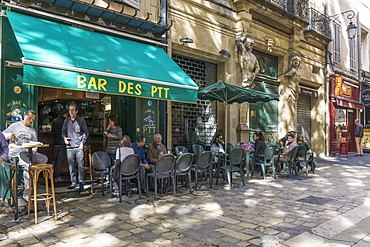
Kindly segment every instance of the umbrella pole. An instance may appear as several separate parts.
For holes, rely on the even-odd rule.
[[[224,117],[225,121],[225,153],[227,153],[227,106],[226,101],[224,101],[225,113],[225,119]]]

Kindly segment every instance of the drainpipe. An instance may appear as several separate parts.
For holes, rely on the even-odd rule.
[[[169,121],[167,111],[168,113],[168,105],[167,101],[161,100],[159,101],[160,121],[159,131],[162,135],[162,139],[164,143],[165,146],[168,147],[167,139],[168,135],[168,126],[167,121]],[[161,0],[160,5],[160,24],[166,26],[168,22],[168,4],[167,0]],[[166,33],[162,35],[162,39],[160,43],[167,44],[168,40],[167,41],[168,37],[167,32]],[[167,46],[162,46],[163,49],[168,53]]]
[[[359,100],[361,104],[362,85],[362,77],[361,72],[362,68],[361,59],[361,26],[359,14],[359,11],[357,11],[357,45],[358,63],[358,73],[359,91]],[[364,124],[365,127],[364,120],[364,114],[361,114],[361,117],[359,116],[356,117]]]

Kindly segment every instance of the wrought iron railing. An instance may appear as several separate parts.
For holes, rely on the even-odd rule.
[[[330,38],[331,37],[330,28],[330,19],[313,8],[309,8],[309,0],[265,0],[294,15],[309,22],[310,24],[308,28],[316,31]]]
[[[309,0],[265,0],[269,2],[270,2],[288,12],[301,18],[305,20],[308,20],[309,15],[308,14]]]
[[[312,8],[310,8],[309,11],[309,22],[310,24],[309,29],[315,30],[316,31],[330,38],[331,37],[330,26],[330,18],[322,14],[316,10]]]

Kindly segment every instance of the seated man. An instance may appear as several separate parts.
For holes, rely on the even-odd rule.
[[[162,139],[162,138],[161,134],[158,133],[154,135],[154,142],[150,144],[149,144],[147,152],[147,158],[149,162],[151,165],[155,165],[159,157],[167,153],[167,150],[165,146],[161,143]]]
[[[298,146],[297,142],[294,139],[294,134],[289,133],[287,136],[287,140],[285,145],[284,148],[284,153],[280,155],[280,161],[289,162],[290,160],[290,154],[289,154],[293,149],[294,147]],[[276,155],[275,154],[274,159],[275,167],[276,165],[278,171],[282,169],[279,167],[277,167],[277,163],[278,155]]]
[[[145,180],[146,182],[145,176],[146,178],[146,173],[150,168],[146,159],[144,147],[146,140],[144,136],[140,135],[139,134],[136,141],[131,143],[131,147],[134,151],[134,153],[140,156],[141,161],[139,169],[139,175],[141,190],[141,194],[145,196],[146,194],[146,190],[145,192],[146,185]]]
[[[26,112],[23,120],[16,122],[12,124],[5,130],[2,132],[7,140],[10,140],[10,144],[22,145],[22,144],[31,142],[32,141],[37,141],[37,134],[35,129],[31,125],[35,120],[36,114],[32,109]],[[28,201],[29,177],[28,169],[30,161],[28,155],[28,149],[22,148],[11,148],[9,154],[10,157],[19,157],[19,165],[23,167],[24,189],[23,198]],[[37,148],[33,148],[33,155],[32,160],[34,164],[46,164],[48,160],[47,156],[43,154],[37,152]]]

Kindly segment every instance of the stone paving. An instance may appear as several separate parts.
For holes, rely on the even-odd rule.
[[[43,211],[39,212],[41,222],[35,226],[32,213],[29,221],[23,215],[18,223],[11,222],[13,216],[5,210],[0,211],[0,246],[154,246],[283,246],[318,246],[322,247],[335,246],[370,246],[370,167],[369,154],[365,153],[365,157],[330,157],[323,159],[317,159],[318,163],[315,174],[310,173],[307,177],[303,172],[296,177],[280,175],[276,180],[269,176],[265,181],[258,176],[247,180],[246,186],[241,187],[241,178],[235,179],[233,188],[229,191],[226,181],[210,189],[207,182],[203,181],[203,188],[190,195],[188,188],[181,188],[174,199],[171,193],[160,195],[159,200],[154,201],[152,192],[141,200],[137,194],[123,198],[123,204],[116,198],[109,199],[109,195],[102,196],[99,189],[95,194],[71,192],[59,192],[57,208],[59,220],[55,221]]]

